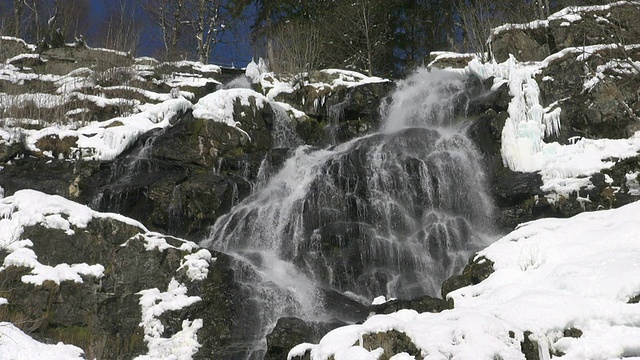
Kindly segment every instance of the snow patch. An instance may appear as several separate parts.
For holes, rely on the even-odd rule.
[[[65,360],[84,359],[84,351],[76,346],[64,344],[60,342],[54,345],[41,343],[35,340],[10,323],[4,322],[0,322],[0,357],[7,360],[18,359],[36,359],[59,360]]]
[[[337,359],[353,352],[353,344],[360,342],[363,334],[396,330],[407,335],[426,358],[489,359],[525,359],[520,347],[526,330],[532,332],[532,338],[542,345],[542,354],[548,357],[552,350],[564,352],[563,359],[603,359],[640,356],[637,340],[640,336],[640,307],[636,304],[628,304],[629,299],[640,294],[640,221],[637,216],[640,211],[640,201],[617,209],[581,214],[569,219],[542,219],[524,224],[477,255],[493,261],[494,273],[478,284],[462,288],[448,295],[454,300],[454,309],[436,313],[418,313],[412,310],[401,310],[393,314],[372,316],[362,324],[345,326],[331,331],[316,345],[303,344],[293,349],[289,357],[311,350],[311,360],[324,360],[333,355]],[[564,337],[563,329],[576,328],[584,333],[580,338]],[[404,354],[398,359],[408,359]]]
[[[24,228],[39,224],[47,228],[61,230],[70,235],[74,233],[71,227],[85,228],[93,218],[112,218],[140,228],[146,230],[140,223],[116,214],[98,213],[83,205],[75,203],[55,195],[49,195],[33,190],[21,190],[11,196],[0,199],[0,248],[8,253],[0,269],[2,271],[10,266],[25,267],[31,269],[30,273],[21,278],[22,282],[41,285],[46,281],[52,281],[58,284],[65,281],[83,282],[82,276],[88,276],[99,279],[103,276],[104,268],[101,264],[90,265],[85,263],[69,264],[46,265],[39,262],[37,254],[31,249],[33,242],[24,236]]]

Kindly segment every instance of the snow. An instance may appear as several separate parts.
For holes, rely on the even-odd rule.
[[[523,24],[504,24],[493,29],[490,36],[489,43],[498,35],[504,32],[516,29],[524,30],[525,29],[535,29],[544,27],[548,27],[551,21],[560,21],[562,26],[569,26],[574,22],[581,20],[586,13],[609,10],[614,7],[625,5],[638,5],[640,2],[636,1],[619,1],[604,5],[571,6],[565,8],[551,15],[545,20],[535,20],[531,22]],[[599,17],[598,22],[602,22],[603,18]]]
[[[140,233],[131,239],[144,239],[146,251],[157,250],[161,251],[172,248],[186,253],[177,272],[184,271],[188,279],[197,281],[205,279],[208,273],[209,264],[215,260],[208,250],[199,248],[195,243],[181,239],[164,236],[158,233],[150,232],[139,222],[117,214],[103,213],[96,212],[85,206],[55,195],[49,195],[33,190],[21,190],[11,196],[0,199],[0,248],[7,252],[1,271],[10,266],[20,266],[31,268],[30,273],[22,277],[22,282],[41,285],[46,281],[52,281],[58,284],[65,281],[83,282],[83,275],[99,279],[103,276],[104,268],[101,264],[89,265],[85,263],[48,265],[39,263],[37,254],[32,250],[33,243],[24,232],[25,227],[40,224],[46,228],[62,230],[71,236],[74,232],[73,228],[84,229],[93,218],[110,218],[140,228]],[[168,338],[163,338],[164,328],[159,318],[165,312],[178,310],[200,301],[200,297],[187,295],[187,287],[173,278],[166,291],[162,292],[156,288],[139,291],[142,314],[142,325],[150,352],[138,359],[175,359],[186,360],[191,359],[199,347],[197,340],[197,331],[203,326],[202,319],[186,320],[182,323],[182,329]],[[4,329],[0,327],[0,347],[4,346],[1,339]],[[170,238],[176,245],[171,245],[166,240]],[[7,299],[0,299],[0,305],[5,304]],[[29,346],[37,351],[38,346]],[[129,245],[128,240],[123,246]],[[31,358],[19,356],[17,358]]]
[[[177,249],[188,254],[184,256],[178,271],[185,269],[187,277],[193,281],[199,281],[203,280],[207,277],[209,264],[217,259],[212,257],[211,253],[205,249],[200,249],[196,243],[182,239],[169,236],[154,232],[139,233],[135,238],[142,239],[145,243],[145,249],[148,251],[156,250],[161,251],[168,249]],[[167,242],[167,237],[180,245],[178,246],[172,245]],[[123,247],[128,245],[128,242],[122,245]]]
[[[264,59],[260,58],[257,64],[253,59],[248,65],[245,70],[245,75],[255,84],[260,82],[261,75],[269,72],[268,68]]]
[[[167,291],[163,292],[156,288],[142,290],[137,294],[142,296],[139,301],[142,312],[142,319],[140,326],[144,328],[145,340],[148,346],[148,353],[137,357],[136,360],[151,360],[162,359],[191,360],[193,355],[197,352],[200,346],[197,340],[197,332],[203,325],[202,319],[188,320],[183,320],[182,329],[169,337],[163,337],[165,329],[160,319],[161,315],[166,312],[179,310],[201,301],[200,297],[187,295],[188,290],[186,286],[173,278],[168,285]],[[197,244],[189,241],[152,232],[139,233],[133,239],[143,239],[146,251],[174,249],[187,253],[181,261],[181,266],[175,271],[179,273],[183,270],[190,281],[202,281],[207,277],[210,263],[216,260],[208,250],[199,248]],[[170,239],[179,245],[171,245],[166,239]],[[129,241],[121,246],[128,246]]]
[[[378,77],[372,76],[367,76],[357,72],[339,69],[325,69],[320,71],[320,73],[331,75],[334,75],[335,77],[328,85],[333,88],[340,86],[353,87],[371,83],[378,83],[389,82],[389,80]],[[312,85],[317,87],[323,85],[315,82]]]
[[[211,254],[207,249],[202,249],[197,252],[193,254],[189,254],[185,255],[178,271],[182,269],[186,269],[186,273],[187,277],[193,281],[202,281],[207,277],[209,264],[213,261],[215,261],[215,258],[212,258]]]
[[[253,103],[257,109],[262,109],[269,101],[265,96],[250,89],[238,88],[233,89],[225,89],[217,91],[207,95],[199,100],[193,107],[193,117],[201,119],[206,119],[224,123],[241,131],[245,134],[247,133],[237,126],[241,123],[234,121],[234,105],[237,101],[243,106],[251,107]]]
[[[63,360],[84,359],[84,353],[82,349],[72,345],[67,345],[60,342],[54,345],[41,343],[35,340],[10,323],[4,322],[0,322],[0,358],[8,360],[21,359],[34,359]]]
[[[578,57],[584,57],[584,53],[591,54],[608,47],[599,45],[590,47],[564,49],[561,55],[555,54],[540,62],[519,63],[513,56],[503,63],[490,62],[483,65],[477,58],[469,62],[468,71],[483,79],[495,76],[495,85],[507,83],[512,97],[508,110],[509,115],[502,132],[501,151],[504,165],[514,171],[531,172],[540,171],[544,184],[540,189],[560,195],[567,195],[584,187],[590,186],[589,176],[604,169],[611,168],[615,163],[611,158],[621,159],[636,156],[640,148],[640,134],[636,133],[628,139],[611,140],[607,139],[581,139],[566,145],[561,145],[556,142],[546,143],[545,138],[560,131],[561,100],[544,109],[540,102],[540,89],[534,77],[554,60],[570,54],[579,53]],[[621,65],[616,72],[631,71],[631,69]],[[598,70],[602,73],[612,66],[605,65]]]
[[[75,130],[60,126],[53,126],[38,130],[24,130],[26,143],[31,151],[39,151],[36,145],[37,141],[45,136],[56,135],[60,138],[68,137],[77,137],[77,146],[69,156],[73,159],[98,160],[105,161],[112,160],[132,145],[143,133],[156,128],[165,128],[171,126],[170,120],[180,113],[192,108],[192,104],[184,98],[166,100],[159,104],[147,104],[139,106],[141,112],[127,117],[119,117],[103,122],[95,122]],[[98,100],[106,102],[105,98],[94,96]],[[5,138],[5,142],[12,139]]]
[[[628,62],[617,60],[612,60],[604,64],[597,66],[591,78],[585,80],[583,87],[583,91],[588,92],[592,90],[596,85],[606,78],[621,75],[628,75],[635,74],[640,66],[640,61],[635,61],[629,60]]]
[[[431,51],[430,56],[434,58],[427,66],[427,69],[438,63],[449,59],[456,60],[464,60],[468,62],[474,58],[478,58],[478,54],[460,53],[451,52],[445,51]]]
[[[21,54],[8,59],[4,62],[7,64],[11,64],[18,61],[25,59],[35,59],[40,60],[44,62],[45,60],[41,59],[40,55],[38,54],[34,54],[24,53],[26,54]]]
[[[632,173],[629,173],[625,174],[626,187],[627,187],[629,195],[638,196],[640,195],[640,183],[638,179],[638,175],[640,175],[640,173],[636,172]]]
[[[328,89],[332,91],[339,87],[345,87],[349,88],[370,83],[378,83],[387,82],[390,80],[377,77],[370,77],[354,71],[335,69],[320,70],[316,73],[311,73],[311,78],[303,84],[318,89]],[[269,100],[274,100],[280,93],[291,93],[300,87],[300,83],[296,81],[297,75],[290,79],[281,79],[271,72],[265,72],[266,68],[249,64],[246,71],[246,75],[251,78],[253,83],[259,83],[265,95]],[[304,76],[310,76],[305,73]]]
[[[379,296],[375,298],[374,299],[371,304],[372,305],[380,305],[386,303],[387,301],[385,296]]]
[[[426,359],[452,358],[457,359],[525,359],[519,347],[526,331],[533,332],[531,339],[542,345],[541,358],[550,358],[550,353],[560,351],[566,354],[561,359],[603,359],[640,357],[640,304],[628,304],[629,299],[640,294],[640,223],[637,215],[640,211],[640,203],[636,202],[617,209],[580,214],[570,219],[543,219],[524,224],[478,254],[494,262],[494,273],[479,284],[462,288],[448,295],[454,300],[454,309],[436,313],[418,313],[412,310],[403,310],[387,315],[374,315],[359,325],[351,325],[336,329],[326,335],[318,345],[305,344],[293,349],[289,356],[311,349],[311,360],[327,359],[330,355],[344,356],[360,343],[363,334],[389,331],[393,329],[405,333],[422,352]],[[564,337],[563,329],[577,328],[584,333],[580,338]]]
[[[189,67],[200,72],[205,73],[221,73],[221,67],[217,65],[209,64],[203,64],[199,62],[189,61],[180,61],[176,62],[171,62],[166,64],[178,67]]]
[[[387,302],[392,301],[397,299],[393,298],[388,298],[388,299],[384,296],[377,296],[379,297],[374,298],[371,304],[372,305],[381,305],[386,303]]]
[[[108,87],[99,87],[99,89],[107,91],[121,90],[126,91],[136,92],[153,101],[157,101],[161,102],[170,100],[170,99],[174,98],[171,93],[159,93],[130,86],[112,86]],[[185,91],[178,91],[178,95],[186,99],[192,99],[196,96],[193,93]]]
[[[23,39],[14,37],[6,36],[0,36],[0,40],[5,41],[10,41],[19,43],[30,51],[34,51],[38,50],[36,45],[26,43]]]
[[[120,215],[95,212],[87,207],[54,195],[49,195],[33,190],[21,190],[11,196],[0,199],[0,248],[8,253],[4,260],[0,272],[10,266],[19,266],[31,268],[31,272],[21,278],[22,282],[41,285],[46,281],[52,281],[58,284],[65,281],[83,282],[82,276],[87,276],[99,279],[103,276],[104,268],[101,264],[90,265],[85,263],[69,264],[46,265],[39,262],[37,254],[31,249],[33,242],[24,236],[24,228],[38,224],[47,228],[61,230],[72,236],[74,232],[71,227],[85,228],[94,217],[109,217],[143,229],[145,228],[139,223]]]
[[[193,76],[177,75],[173,75],[160,81],[154,81],[157,83],[162,84],[166,84],[169,86],[174,88],[179,87],[203,87],[210,83],[220,85],[221,83],[214,79],[210,78]]]
[[[142,309],[142,320],[140,326],[144,327],[145,337],[149,340],[156,339],[162,336],[164,332],[164,327],[159,318],[162,314],[168,311],[176,311],[202,300],[197,296],[188,296],[186,286],[173,279],[172,279],[166,292],[161,292],[156,288],[144,290],[137,293],[142,296],[139,301]],[[150,353],[154,352],[150,345]]]

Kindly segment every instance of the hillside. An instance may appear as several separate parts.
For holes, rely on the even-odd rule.
[[[623,0],[609,5],[567,8],[544,20],[495,28],[490,39],[493,61],[484,63],[471,54],[433,53],[431,63],[403,80],[394,81],[331,68],[297,76],[271,73],[261,60],[241,70],[185,61],[167,63],[76,43],[41,51],[17,38],[0,37],[0,261],[0,352],[9,358],[186,359],[549,359],[640,358],[640,281],[638,200],[640,196],[640,26],[640,3]]]

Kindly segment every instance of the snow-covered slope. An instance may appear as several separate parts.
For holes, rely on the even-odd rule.
[[[70,238],[78,232],[85,232],[89,223],[98,219],[109,219],[138,230],[138,234],[119,246],[124,252],[134,242],[142,242],[145,251],[164,251],[172,248],[184,255],[174,277],[163,292],[157,288],[143,289],[138,292],[141,310],[140,323],[149,352],[138,359],[146,360],[175,358],[190,359],[200,346],[197,340],[197,332],[202,326],[202,319],[183,320],[181,331],[166,336],[165,327],[159,316],[166,312],[179,310],[202,300],[199,296],[187,295],[187,286],[175,279],[180,277],[176,274],[183,271],[188,281],[202,281],[207,277],[209,265],[214,260],[208,250],[200,249],[195,243],[173,238],[170,245],[165,236],[148,231],[143,225],[136,221],[117,214],[95,212],[86,206],[58,197],[31,190],[23,190],[0,200],[0,249],[4,254],[0,273],[21,267],[27,271],[19,280],[27,286],[46,287],[46,283],[60,285],[64,282],[82,283],[88,279],[104,279],[107,264],[67,263],[53,264],[40,262],[40,258],[47,258],[46,254],[36,254],[34,243],[52,241],[48,239],[34,239],[28,229],[40,225],[50,232],[62,231],[69,237],[69,243],[51,243],[46,245],[62,248],[71,248],[76,246]],[[0,327],[0,359],[75,359],[83,356],[83,351],[77,347],[63,344],[49,345],[39,343],[9,323],[1,322]],[[0,307],[17,305],[0,296]],[[97,240],[95,251],[102,251],[107,245]],[[113,242],[120,235],[114,228],[110,234]],[[0,292],[8,291],[2,283]],[[113,259],[102,259],[111,262],[113,268]]]
[[[526,332],[531,332],[529,339],[539,344],[541,359],[548,359],[551,355],[564,359],[591,359],[640,358],[640,275],[640,203],[636,202],[618,209],[581,214],[569,219],[544,219],[524,224],[477,255],[493,262],[494,273],[479,284],[460,289],[450,294],[455,303],[454,309],[435,314],[403,310],[393,314],[372,316],[363,325],[353,325],[335,330],[324,337],[318,345],[303,344],[291,351],[290,356],[303,353],[310,348],[312,360],[326,359],[332,355],[337,359],[355,359],[353,346],[359,347],[363,334],[393,330],[404,332],[418,348],[425,359],[525,359],[520,347]],[[370,355],[361,355],[358,359],[379,359],[374,348]]]

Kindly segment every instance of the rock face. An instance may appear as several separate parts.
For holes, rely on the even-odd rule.
[[[329,87],[316,87],[309,85],[304,86],[291,93],[282,93],[277,96],[276,100],[288,103],[304,112],[308,117],[299,121],[296,127],[297,134],[306,144],[319,145],[336,144],[341,143],[375,130],[379,126],[381,118],[380,113],[380,107],[387,96],[395,87],[394,82],[379,82],[350,87],[345,86]],[[323,76],[316,75],[318,81],[323,81]]]
[[[0,144],[0,184],[7,197],[27,188],[71,199],[103,212],[116,212],[137,220],[152,230],[198,241],[208,236],[209,227],[280,169],[294,147],[304,144],[318,147],[343,143],[376,129],[381,122],[380,108],[396,85],[389,81],[353,86],[322,87],[303,84],[258,107],[256,97],[248,105],[237,99],[233,102],[232,117],[238,126],[196,117],[188,110],[171,121],[171,126],[145,133],[114,161],[69,161],[77,137],[44,137],[35,150],[22,140]],[[256,340],[248,331],[257,326],[249,315],[259,310],[248,300],[249,291],[237,278],[235,258],[214,252],[205,278],[192,280],[183,266],[186,257],[200,251],[195,247],[183,249],[184,240],[150,233],[140,225],[107,217],[94,217],[85,227],[71,226],[72,234],[37,223],[25,227],[22,240],[30,239],[40,262],[53,266],[70,263],[101,264],[105,269],[102,277],[82,276],[82,282],[45,281],[41,284],[24,284],[31,268],[12,265],[0,272],[0,296],[8,299],[9,305],[0,307],[0,317],[20,325],[23,330],[45,342],[65,341],[82,347],[88,358],[110,359],[132,357],[148,351],[140,307],[141,291],[157,288],[164,293],[173,279],[186,286],[188,295],[201,298],[185,308],[165,312],[160,318],[165,338],[183,331],[183,320],[201,319],[205,325],[197,331],[198,359],[233,359],[243,356]],[[547,65],[536,77],[544,106],[561,106],[561,131],[545,140],[568,144],[576,138],[626,138],[640,128],[640,74],[627,70],[640,60],[640,49],[621,45],[635,43],[640,36],[638,6],[622,5],[605,10],[591,10],[567,27],[562,19],[551,19],[547,25],[501,31],[492,38],[492,48],[497,61],[507,60],[510,54],[522,61],[548,61]],[[492,81],[481,82],[473,78],[468,81],[468,91],[457,101],[456,119],[471,122],[467,130],[479,153],[489,176],[499,230],[511,230],[520,223],[542,217],[568,217],[587,210],[617,207],[640,199],[640,156],[617,161],[614,166],[590,177],[591,186],[549,202],[538,173],[517,173],[504,168],[499,147],[511,97],[507,85],[492,89]],[[371,294],[385,293],[388,280],[366,269],[372,259],[365,249],[374,239],[381,218],[366,225],[360,215],[376,213],[375,196],[364,183],[367,176],[367,152],[379,135],[375,135],[326,166],[332,185],[317,183],[310,185],[330,195],[324,204],[318,196],[305,201],[306,216],[301,220],[310,240],[300,248],[318,255],[310,259],[298,253],[292,262],[320,273],[330,264],[332,284],[347,290],[351,285],[367,287]],[[12,61],[12,67],[33,68],[34,75],[47,73],[65,75],[79,66],[98,66],[101,71],[83,77],[100,85],[103,90],[84,89],[87,98],[102,93],[131,102],[102,106],[76,98],[73,103],[54,107],[56,114],[65,114],[73,107],[86,107],[89,111],[69,116],[82,120],[106,120],[130,110],[137,103],[154,102],[153,97],[184,91],[193,103],[221,87],[221,83],[243,74],[228,70],[219,73],[193,64],[141,62],[125,54],[100,52],[80,45],[46,50],[38,59]],[[441,286],[442,299],[427,297],[401,299],[370,307],[330,294],[325,297],[338,313],[357,322],[368,313],[384,314],[403,309],[437,312],[452,308],[445,296],[456,289],[481,282],[493,272],[491,261],[473,258],[460,274],[450,278]],[[267,339],[266,359],[283,359],[296,343],[318,341],[325,332],[343,323],[308,323],[296,318],[281,318]],[[366,349],[383,348],[383,360],[403,351],[420,359],[419,351],[404,334],[394,331],[363,336]],[[397,135],[403,146],[390,142],[388,147],[399,154],[412,153],[419,141],[440,139],[435,131],[422,129]],[[109,73],[115,64],[150,66],[154,75],[140,83],[128,73]],[[2,38],[1,62],[34,49],[18,40]],[[417,176],[421,153],[401,161],[400,166],[409,181],[435,181]],[[217,75],[197,86],[175,85],[186,72],[199,79]],[[27,87],[56,90],[56,86],[35,78],[25,81]],[[0,93],[20,94],[19,86],[0,79]],[[158,94],[108,87],[120,85],[120,80]],[[530,341],[524,341],[523,352],[534,354],[537,346]],[[167,244],[166,248],[150,247],[150,237]],[[338,216],[327,211],[331,205],[340,209]],[[459,60],[442,60],[441,64],[458,65]],[[33,103],[20,110],[23,115],[32,111]],[[424,210],[423,202],[413,207],[416,213]],[[5,261],[8,253],[0,250],[0,261]],[[293,106],[279,108],[275,101]],[[611,46],[588,47],[605,43]]]
[[[532,23],[522,29],[508,29],[498,32],[492,39],[493,56],[500,62],[507,60],[510,54],[520,61],[541,61],[554,54],[553,58],[548,59],[549,65],[537,76],[544,107],[558,102],[562,109],[560,134],[551,140],[563,143],[576,136],[591,138],[627,138],[639,128],[630,113],[639,113],[640,107],[636,94],[640,79],[636,72],[620,70],[632,66],[631,61],[638,61],[640,54],[636,47],[624,47],[636,42],[640,34],[640,28],[635,24],[640,13],[637,5],[622,3],[618,5],[601,8],[596,7],[577,13],[569,25],[567,18],[560,16],[545,23]],[[611,76],[618,77],[615,81]]]
[[[636,25],[639,10],[636,4],[628,3],[622,3],[616,6],[594,7],[580,13],[574,18],[568,19],[562,16],[553,17],[545,23],[541,24],[534,22],[522,29],[512,29],[501,31],[493,35],[491,44],[494,58],[500,62],[507,60],[511,54],[521,61],[541,61],[551,54],[569,48],[576,48],[595,45],[618,43],[623,44],[634,44],[640,35],[640,31]],[[612,21],[605,21],[601,19],[612,19]]]
[[[0,273],[0,297],[6,298],[9,304],[0,307],[2,321],[10,321],[35,338],[45,342],[49,341],[71,343],[83,349],[87,358],[108,359],[128,358],[154,351],[154,339],[164,337],[168,341],[185,329],[184,320],[204,322],[208,325],[196,331],[199,347],[192,349],[199,359],[234,358],[237,351],[252,342],[240,331],[243,320],[239,314],[251,311],[244,300],[241,287],[235,282],[230,258],[223,254],[211,254],[192,243],[180,239],[149,232],[134,221],[118,216],[95,213],[86,225],[75,225],[73,221],[92,211],[81,207],[82,212],[63,209],[80,207],[66,200],[41,194],[34,197],[63,210],[59,214],[46,214],[47,219],[51,217],[70,218],[70,226],[67,230],[52,228],[48,220],[18,229],[16,238],[6,246],[10,248],[21,241],[29,241],[34,245],[27,247],[35,253],[39,262],[54,268],[48,272],[31,270],[32,263],[26,261],[24,266],[10,265]],[[148,292],[171,293],[173,284],[183,286],[186,294],[182,295],[178,292],[168,297],[158,297],[153,303],[159,306],[154,312],[162,328],[148,328],[142,299]],[[65,280],[54,275],[64,276],[66,268],[76,268],[77,264],[98,264],[104,269],[99,276],[84,276],[76,280]],[[14,217],[5,218],[2,222],[24,220],[24,211],[31,211],[23,205],[23,191],[7,199],[15,204]],[[162,305],[163,301],[188,298],[192,301],[186,305]],[[0,260],[6,264],[16,254],[2,250]],[[35,271],[37,275],[35,283],[30,283]]]

